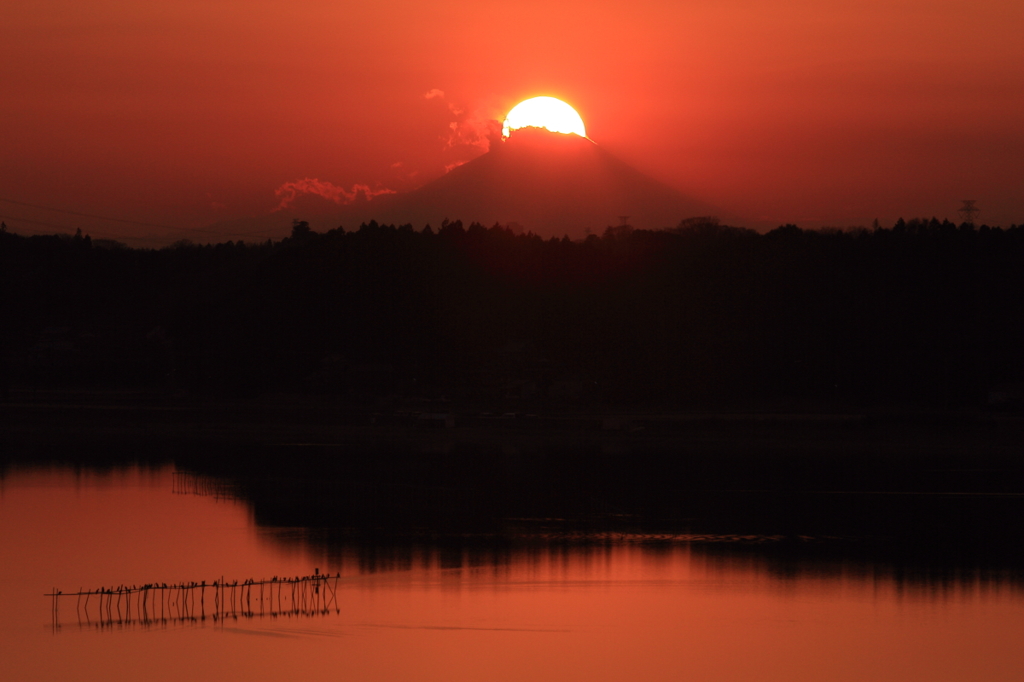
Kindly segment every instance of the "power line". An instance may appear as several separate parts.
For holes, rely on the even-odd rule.
[[[142,226],[174,230],[182,230],[186,228],[179,228],[161,224],[157,224],[119,218],[115,218],[80,212],[72,211],[34,204],[0,197],[0,202],[10,203],[17,205],[82,217],[137,225]]]
[[[13,221],[38,225],[55,229],[72,231],[78,228],[31,219],[8,215],[0,215],[0,219],[7,221]],[[117,235],[113,237],[105,237],[101,235],[100,238],[112,238],[128,240],[145,241],[153,241],[152,237],[142,237]]]
[[[0,197],[0,202],[81,217],[147,227],[159,228],[180,233],[193,234],[199,233],[220,236],[251,237],[279,231],[275,228],[266,229],[250,232],[231,232],[198,228],[185,228],[120,218],[116,218],[46,206]],[[8,216],[7,220],[15,220],[58,229],[73,230],[77,228],[37,220]],[[131,240],[152,241],[152,238],[143,237],[123,236],[119,235],[113,238]]]
[[[90,234],[96,238],[132,241],[147,243],[158,243],[162,241],[161,235],[141,236],[126,235],[118,233],[114,234],[98,232],[90,228],[83,233]],[[80,228],[59,224],[20,217],[7,214],[0,214],[0,220],[8,221],[8,227],[15,226],[9,223],[26,223],[65,231],[69,234]],[[206,233],[230,237],[232,236],[251,239],[255,237],[262,237],[274,232],[280,232],[277,227],[249,232],[225,232],[209,230],[195,230]]]

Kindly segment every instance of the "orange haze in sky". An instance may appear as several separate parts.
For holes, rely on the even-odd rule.
[[[805,227],[857,225],[919,216],[955,219],[962,198],[977,199],[982,223],[1024,223],[1024,59],[1021,54],[1024,5],[1017,0],[887,0],[766,2],[762,0],[523,3],[386,0],[374,3],[205,0],[147,3],[124,0],[36,0],[0,6],[0,208],[0,217],[21,234],[84,226],[96,236],[144,240],[189,237],[199,242],[240,236],[197,231],[221,220],[268,213],[282,203],[279,187],[326,186],[336,202],[361,184],[372,192],[410,190],[486,150],[486,127],[526,97],[551,94],[577,108],[594,142],[656,179],[741,217],[759,230],[789,221]],[[24,203],[178,228],[105,222],[43,210]]]

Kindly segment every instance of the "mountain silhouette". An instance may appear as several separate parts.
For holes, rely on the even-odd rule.
[[[606,226],[619,224],[619,216],[628,216],[628,223],[635,227],[653,229],[674,226],[684,218],[715,213],[713,208],[652,179],[618,159],[590,140],[573,134],[560,134],[537,128],[524,128],[516,131],[504,142],[493,145],[492,150],[412,192],[389,198],[396,216],[405,216],[400,222],[437,223],[444,217],[488,225],[514,223],[543,236],[582,236],[587,229],[600,233]]]
[[[429,223],[436,227],[445,219],[485,224],[515,224],[544,237],[582,237],[589,232],[600,234],[607,226],[620,224],[620,216],[628,216],[628,223],[638,229],[656,229],[675,226],[684,218],[720,214],[715,208],[655,180],[626,164],[587,138],[572,134],[553,133],[539,127],[515,130],[505,141],[493,141],[491,150],[415,190],[406,193],[380,196],[341,207],[317,197],[302,197],[288,209],[259,220],[264,232],[268,226],[279,225],[283,232],[293,217],[308,219],[316,231],[343,225],[350,228],[373,219],[380,223],[411,224],[418,229]],[[242,228],[243,221],[233,221],[227,224],[237,231]]]

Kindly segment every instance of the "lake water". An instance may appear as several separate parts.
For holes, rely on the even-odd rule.
[[[802,563],[787,571],[755,552],[719,551],[722,543],[631,537],[588,543],[523,542],[498,549],[462,549],[425,543],[373,548],[350,542],[325,542],[313,530],[258,527],[250,504],[210,485],[177,477],[173,467],[109,469],[11,468],[0,479],[0,675],[3,680],[583,680],[923,680],[1024,680],[1024,592],[1019,581],[990,573],[966,574],[947,580],[905,580],[890,566],[865,562]],[[76,598],[63,596],[55,620],[47,593],[115,585],[308,575],[316,571],[336,575],[327,609],[259,616],[259,604],[243,615],[189,619],[101,619],[94,600],[84,615]]]

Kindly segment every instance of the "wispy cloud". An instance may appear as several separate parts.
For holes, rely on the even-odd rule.
[[[489,150],[493,141],[500,139],[501,123],[493,118],[494,112],[478,108],[472,109],[447,99],[443,90],[433,88],[423,96],[428,100],[438,100],[447,107],[450,118],[447,132],[441,136],[446,157],[455,157],[453,161],[445,164],[446,172],[480,154]]]
[[[445,140],[447,149],[468,148],[467,151],[476,150],[483,152],[489,151],[493,140],[500,138],[501,130],[501,125],[497,120],[478,114],[472,114],[468,115],[456,114],[458,120],[450,122],[448,135]]]
[[[280,199],[280,204],[273,210],[277,211],[285,209],[301,195],[309,194],[316,195],[340,205],[350,204],[361,196],[368,200],[380,195],[389,194],[395,194],[394,190],[383,188],[374,189],[364,184],[354,184],[351,189],[335,185],[330,182],[312,178],[302,178],[304,179],[287,182],[283,184],[275,190],[275,196]]]

